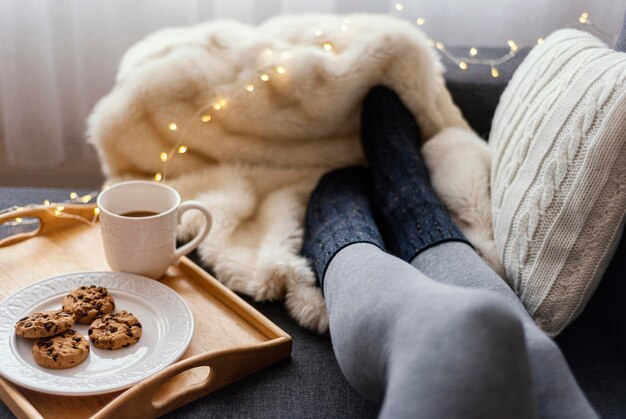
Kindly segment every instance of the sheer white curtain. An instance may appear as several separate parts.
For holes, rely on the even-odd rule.
[[[0,0],[0,137],[3,142],[5,161],[0,164],[25,169],[43,169],[55,167],[67,160],[67,148],[72,147],[82,150],[75,158],[94,159],[92,150],[84,146],[85,119],[96,101],[112,87],[116,68],[125,50],[135,42],[151,32],[164,27],[190,24],[218,18],[231,18],[250,23],[259,23],[277,14],[316,12],[340,13],[363,12],[392,13],[413,21],[419,16],[425,19],[424,29],[433,38],[451,45],[504,46],[507,39],[513,39],[522,44],[530,43],[575,19],[584,11],[589,12],[591,20],[606,32],[614,34],[618,32],[626,4],[626,0],[523,0],[399,0],[404,9],[400,12],[396,8],[397,1],[356,0],[263,0],[132,0]]]

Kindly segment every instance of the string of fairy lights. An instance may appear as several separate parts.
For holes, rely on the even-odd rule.
[[[278,79],[288,77],[288,64],[284,62],[279,63],[275,61],[270,64],[265,64],[254,72],[254,75],[237,90],[231,93],[228,98],[224,95],[216,97],[183,123],[176,120],[170,120],[167,124],[167,129],[179,134],[176,144],[168,150],[161,151],[158,156],[161,169],[152,175],[153,179],[158,182],[166,180],[168,165],[175,156],[187,153],[190,148],[184,143],[191,125],[195,123],[209,124],[222,112],[227,110],[229,103],[241,95],[252,95],[266,85]],[[477,65],[488,68],[492,77],[496,78],[500,76],[499,67],[516,56],[520,50],[531,46],[521,46],[513,40],[507,40],[508,52],[498,58],[485,58],[479,57],[479,49],[471,46],[467,51],[467,55],[458,55],[448,49],[443,42],[429,39],[429,45],[437,49],[442,56],[456,64],[462,70],[467,70],[471,66]],[[80,196],[75,192],[71,192],[68,200],[58,203],[52,203],[45,199],[42,205],[57,217],[77,219],[91,225],[96,222],[99,212],[98,208],[94,209],[93,217],[89,219],[64,212],[64,205],[78,203],[89,203],[98,193],[94,192]],[[316,29],[312,31],[315,36],[313,44],[325,53],[334,54],[336,50],[332,37],[328,36],[320,29]],[[589,13],[583,12],[576,20],[569,23],[566,27],[574,27],[587,26],[606,40],[614,38],[600,29],[589,19]],[[276,57],[280,59],[288,59],[291,55],[291,51],[287,50],[276,51],[270,48],[265,48],[259,52],[266,61],[272,61]],[[37,219],[23,219],[19,217],[3,225],[37,224]],[[38,206],[42,204],[31,204],[23,207],[15,206],[0,210],[0,214]],[[350,31],[350,18],[343,18],[340,27],[341,31]],[[405,10],[404,4],[400,2],[395,2],[395,10],[402,18]],[[418,27],[424,26],[427,22],[425,17],[417,17],[414,21]],[[543,43],[543,38],[538,38],[537,44]]]
[[[497,79],[500,75],[499,67],[516,56],[523,49],[532,47],[532,45],[527,45],[521,46],[513,40],[508,40],[506,43],[509,51],[497,58],[483,58],[479,57],[479,51],[477,47],[470,47],[467,51],[467,55],[460,55],[456,54],[447,48],[443,42],[433,40],[429,38],[428,43],[439,51],[441,55],[457,65],[462,70],[468,70],[470,65],[479,65],[489,68],[491,76]],[[614,41],[614,37],[598,28],[590,19],[588,12],[582,12],[578,18],[565,25],[566,28],[573,28],[586,27],[586,29],[592,29],[598,35],[608,41]],[[404,4],[400,2],[395,2],[395,9],[398,15],[402,16],[405,9]],[[427,21],[424,17],[419,17],[414,20],[418,27],[425,25]],[[544,39],[540,36],[535,43],[542,44]]]
[[[0,215],[11,212],[24,210],[29,208],[42,207],[52,215],[59,218],[74,219],[85,223],[91,225],[95,224],[98,218],[100,211],[98,207],[94,208],[92,216],[88,218],[74,214],[66,212],[65,206],[71,204],[86,204],[92,202],[99,192],[95,191],[84,195],[80,195],[75,192],[70,192],[69,199],[55,203],[46,198],[41,204],[35,203],[24,206],[13,206],[0,210]],[[40,221],[35,218],[26,218],[16,217],[14,220],[4,223],[5,226],[26,225],[36,224]]]

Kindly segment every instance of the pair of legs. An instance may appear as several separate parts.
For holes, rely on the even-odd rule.
[[[311,197],[307,211],[303,252],[312,261],[327,302],[333,347],[342,371],[353,386],[364,395],[381,403],[380,417],[399,418],[587,418],[596,416],[576,382],[559,349],[534,323],[511,289],[476,254],[455,226],[432,190],[418,148],[419,131],[412,116],[393,92],[384,88],[374,88],[364,102],[362,121],[363,147],[372,171],[361,168],[342,169],[324,176]]]

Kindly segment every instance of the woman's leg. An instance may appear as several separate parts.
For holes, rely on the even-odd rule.
[[[461,287],[487,290],[502,297],[510,308],[515,310],[522,322],[531,365],[534,386],[542,418],[584,418],[597,417],[578,385],[559,348],[534,322],[510,287],[491,269],[485,263],[473,249],[464,243],[450,242],[423,251],[414,258],[411,264],[425,274],[439,282]]]
[[[436,281],[459,287],[481,289],[499,297],[514,311],[523,324],[531,364],[533,381],[542,418],[582,418],[595,417],[593,410],[577,384],[559,348],[534,323],[515,294],[498,275],[489,268],[467,243],[462,242],[454,232],[442,237],[439,231],[449,231],[450,218],[431,187],[426,169],[418,149],[419,130],[413,117],[393,91],[382,87],[373,89],[365,100],[362,119],[363,147],[372,170],[372,189],[374,210],[378,215],[385,242],[394,253]],[[441,238],[438,243],[423,240],[438,233]]]
[[[462,289],[434,282],[406,263],[382,251],[383,244],[372,217],[369,199],[369,175],[365,169],[344,169],[325,176],[312,195],[307,212],[303,253],[310,258],[323,288],[328,308],[333,347],[342,370],[351,384],[369,398],[382,402],[381,417],[398,418],[489,418],[493,417],[522,418],[536,417],[536,407],[521,322],[500,299],[482,291]]]
[[[380,418],[527,418],[538,417],[521,323],[500,300],[485,293],[467,291],[435,283],[405,263],[370,244],[361,243],[348,246],[339,252],[329,266],[324,283],[333,347],[342,370],[352,385],[368,397],[382,401]]]

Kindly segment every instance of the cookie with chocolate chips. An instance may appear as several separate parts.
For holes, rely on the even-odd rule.
[[[70,329],[74,323],[74,315],[60,310],[52,310],[50,311],[36,312],[20,319],[15,325],[16,334],[21,337],[28,338],[40,338],[52,336],[66,331]]]
[[[64,369],[76,366],[83,362],[88,357],[90,350],[89,343],[85,337],[74,330],[71,329],[63,333],[52,337],[40,338],[34,341],[32,352],[34,360],[42,367],[52,369]]]
[[[63,310],[73,314],[77,323],[86,324],[90,324],[99,316],[105,315],[113,312],[115,307],[115,303],[113,298],[105,287],[99,287],[93,285],[89,286],[83,286],[74,290],[64,298],[62,305]]]
[[[104,349],[113,350],[130,346],[138,342],[142,334],[142,325],[134,315],[125,311],[120,311],[119,313],[109,314],[95,320],[89,329],[89,337],[94,346]]]

